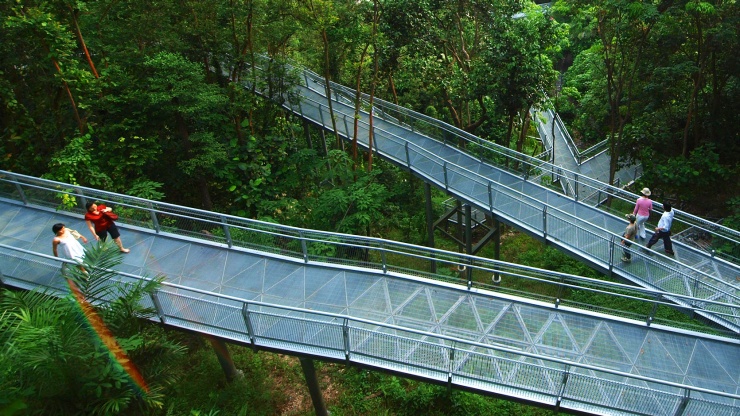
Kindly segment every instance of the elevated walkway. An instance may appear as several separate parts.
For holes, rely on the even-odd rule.
[[[390,241],[293,228],[0,172],[0,276],[5,285],[26,289],[43,288],[64,293],[60,259],[51,257],[51,226],[58,221],[83,232],[83,203],[94,199],[116,207],[123,238],[131,250],[116,271],[122,282],[163,275],[166,283],[148,300],[165,325],[209,334],[254,347],[351,363],[461,388],[519,399],[549,407],[600,414],[688,415],[692,414],[735,415],[740,411],[740,341],[596,312],[503,294],[477,283],[465,285],[442,281],[418,265],[434,261],[454,267],[469,267],[485,273],[500,272],[503,286],[509,278],[526,278],[545,283],[552,280],[568,288],[596,283],[588,279]],[[625,287],[607,283],[593,290],[616,296]]]
[[[649,254],[633,244],[631,264],[621,262],[620,236],[626,225],[623,212],[613,213],[597,202],[608,199],[625,201],[631,209],[637,196],[621,189],[483,140],[439,121],[375,98],[372,152],[406,169],[458,199],[492,215],[497,219],[537,238],[608,274],[614,275],[645,287],[679,295],[664,297],[683,307],[702,307],[698,314],[740,334],[740,316],[736,307],[740,304],[740,265],[731,259],[678,242],[674,244],[675,257],[664,256],[660,241]],[[267,98],[279,101],[287,110],[324,129],[331,131],[348,140],[356,139],[361,146],[369,147],[368,97],[364,94],[357,137],[353,136],[355,90],[331,83],[332,116],[329,111],[323,77],[306,70],[291,68],[300,82],[287,92]],[[740,244],[740,233],[676,209],[674,228],[693,226],[704,231],[714,239],[736,247]],[[572,191],[564,194],[546,178],[572,183]],[[703,301],[716,301],[733,307],[714,306]],[[277,64],[266,59],[257,69]],[[684,296],[700,300],[686,304]],[[246,82],[244,87],[261,93]]]

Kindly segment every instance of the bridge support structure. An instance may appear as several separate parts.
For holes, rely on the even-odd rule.
[[[474,255],[480,251],[484,245],[491,241],[494,241],[494,259],[498,260],[500,256],[500,238],[501,228],[500,223],[495,216],[487,212],[482,222],[476,219],[471,205],[456,201],[455,206],[449,209],[439,218],[434,221],[431,196],[431,184],[425,183],[425,200],[427,231],[427,246],[435,247],[434,235],[437,230],[457,243],[459,247],[459,251]],[[473,240],[474,229],[478,230],[482,229],[486,233],[477,241]],[[436,273],[436,262],[432,260],[431,272]],[[454,231],[450,232],[449,227],[451,223],[455,226]],[[493,276],[494,283],[500,280],[498,276]],[[468,274],[473,273],[468,267]]]
[[[313,361],[312,359],[305,357],[299,357],[299,358],[314,407],[315,413],[318,416],[329,416],[330,414],[325,405],[321,392]]]
[[[243,377],[243,372],[237,369],[229,352],[226,342],[218,338],[210,336],[203,336],[208,340],[217,356],[219,362],[225,374],[227,381],[230,382],[237,378]]]

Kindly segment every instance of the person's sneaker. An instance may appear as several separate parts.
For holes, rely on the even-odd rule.
[[[666,255],[673,256],[674,256],[675,253],[672,251],[666,251],[668,250],[665,251]]]
[[[624,262],[630,262],[631,260],[631,259],[625,256],[624,256],[620,259]]]

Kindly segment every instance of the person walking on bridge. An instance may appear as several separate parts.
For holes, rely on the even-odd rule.
[[[624,262],[631,262],[631,254],[629,248],[632,244],[632,240],[634,240],[636,233],[636,217],[632,214],[628,214],[627,218],[629,222],[623,234],[621,242],[623,246],[623,255],[621,259]]]
[[[88,202],[86,205],[87,211],[85,215],[85,220],[94,238],[99,241],[105,241],[109,233],[122,253],[130,253],[129,249],[124,248],[120,238],[120,234],[114,221],[119,217],[112,213],[112,209],[102,204],[99,205],[93,202]]]
[[[87,243],[87,239],[75,230],[66,228],[66,226],[62,223],[57,223],[52,226],[52,231],[55,235],[52,241],[52,250],[55,257],[60,257],[75,261],[80,264],[79,269],[84,272],[86,270],[81,266],[85,253],[83,246],[76,240],[82,239],[83,243]]]
[[[665,253],[673,257],[674,253],[670,236],[671,236],[671,229],[674,216],[674,212],[670,203],[665,201],[663,204],[664,211],[655,230],[655,232],[647,244],[647,249],[650,249],[659,239],[663,239]]]
[[[649,188],[646,187],[641,190],[641,195],[637,200],[632,215],[636,215],[636,221],[637,233],[636,238],[639,240],[644,242],[646,239],[646,229],[645,224],[649,218],[650,212],[652,209],[652,202],[650,198],[651,192]]]

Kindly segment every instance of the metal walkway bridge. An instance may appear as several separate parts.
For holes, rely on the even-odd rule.
[[[626,225],[623,212],[613,213],[602,201],[623,201],[631,212],[638,195],[481,139],[437,120],[376,98],[373,102],[372,152],[402,167],[460,200],[583,261],[601,272],[614,275],[645,287],[680,295],[665,297],[684,307],[700,307],[698,314],[740,334],[740,260],[675,241],[675,257],[664,256],[661,241],[652,252],[641,250],[639,244],[633,245],[631,263],[621,263],[620,236]],[[267,98],[280,102],[285,109],[326,130],[331,131],[348,140],[356,138],[360,146],[368,148],[369,126],[369,96],[361,94],[363,111],[358,116],[358,135],[354,137],[356,91],[332,82],[330,90],[333,114],[329,112],[326,87],[322,77],[305,69],[290,67],[298,80],[289,90],[275,93]],[[691,226],[701,230],[717,244],[723,243],[735,253],[740,245],[740,232],[676,210],[673,230]],[[264,73],[271,73],[278,64],[267,58],[248,73],[257,80]],[[259,82],[242,81],[244,86],[256,93],[278,90],[265,87]],[[566,193],[551,184],[554,180],[565,183]],[[662,206],[654,203],[654,211],[661,213]],[[685,297],[695,299],[688,304]]]
[[[166,281],[146,302],[165,325],[213,335],[245,345],[381,369],[463,389],[499,395],[566,410],[611,415],[740,415],[740,340],[656,324],[651,317],[665,293],[390,241],[294,228],[99,191],[0,171],[0,277],[6,286],[64,293],[61,259],[51,256],[51,225],[59,222],[84,231],[83,208],[86,201],[96,200],[116,207],[125,244],[132,250],[114,270],[121,282],[163,275]],[[568,293],[577,288],[646,303],[649,313],[637,319],[609,315],[570,303]],[[457,269],[472,268],[477,276],[500,273],[502,280],[500,288],[475,282],[453,282],[428,272],[430,262]],[[527,299],[500,291],[513,279],[525,279],[539,285],[560,288],[558,298]]]

